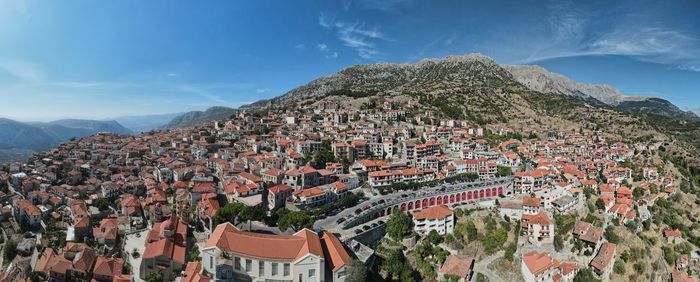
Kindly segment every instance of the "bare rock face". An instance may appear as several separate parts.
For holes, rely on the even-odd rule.
[[[683,111],[665,99],[654,97],[632,96],[626,95],[614,88],[608,85],[604,85],[580,83],[562,75],[548,71],[540,66],[530,65],[504,65],[503,67],[510,72],[515,80],[533,90],[544,93],[549,93],[562,94],[587,99],[592,98],[609,106],[628,112],[650,112],[681,119],[698,120],[699,118],[693,113],[689,111]]]

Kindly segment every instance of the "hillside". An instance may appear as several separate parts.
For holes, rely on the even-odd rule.
[[[78,138],[91,135],[100,132],[111,132],[119,134],[133,134],[133,132],[114,121],[74,120],[62,120],[45,123],[24,123],[4,118],[0,118],[0,157],[0,162],[23,160],[27,158],[31,153],[48,149],[73,138]]]
[[[212,107],[204,111],[193,111],[182,114],[173,118],[170,122],[163,126],[165,128],[175,128],[186,127],[200,124],[205,123],[211,121],[224,119],[228,117],[237,112],[237,110],[232,108],[224,107]]]
[[[279,97],[252,104],[242,108],[255,108],[269,106],[291,109],[304,105],[320,103],[331,100],[349,108],[373,108],[381,112],[381,103],[386,101],[409,102],[418,106],[406,110],[414,112],[425,110],[436,110],[444,118],[463,119],[477,125],[503,123],[523,133],[531,132],[539,134],[552,130],[591,130],[598,131],[614,140],[654,140],[667,143],[668,156],[680,159],[691,168],[700,168],[700,162],[697,158],[700,146],[700,124],[694,114],[686,120],[677,120],[678,115],[671,113],[677,108],[663,99],[629,97],[609,87],[576,83],[561,76],[554,82],[540,79],[537,87],[525,85],[505,67],[499,65],[489,58],[479,54],[425,60],[414,64],[381,64],[352,66],[331,75],[314,80]]]
[[[655,113],[672,117],[693,120],[700,120],[697,115],[689,111],[687,112],[680,109],[668,101],[660,98],[654,97],[629,96],[624,94],[616,89],[607,85],[598,85],[594,84],[580,83],[562,75],[548,71],[540,66],[528,65],[505,65],[504,68],[510,72],[515,80],[533,90],[544,93],[562,94],[585,99],[591,98],[599,101],[606,105],[625,111],[632,112],[646,112]]]

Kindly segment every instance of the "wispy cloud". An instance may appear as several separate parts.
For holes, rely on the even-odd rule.
[[[268,88],[257,88],[256,91],[256,93],[266,93],[272,91]]]
[[[524,59],[519,62],[533,62],[556,58],[598,55],[618,55],[627,56],[642,61],[668,65],[682,70],[700,71],[700,39],[684,32],[664,25],[658,22],[641,20],[633,15],[620,15],[613,18],[607,17],[610,22],[608,26],[597,26],[592,23],[599,21],[591,12],[579,10],[571,1],[553,1],[549,7],[550,16],[549,21],[551,33],[549,37],[539,41],[538,46]]]
[[[336,58],[338,57],[338,53],[337,52],[330,49],[327,44],[323,43],[321,43],[317,45],[317,48],[324,54],[326,58]]]
[[[389,40],[377,27],[371,28],[367,27],[366,23],[358,21],[352,22],[336,21],[335,18],[324,13],[320,13],[318,21],[320,26],[333,31],[336,32],[337,38],[342,42],[344,46],[354,49],[358,56],[364,59],[371,59],[380,53],[376,48],[376,42]]]

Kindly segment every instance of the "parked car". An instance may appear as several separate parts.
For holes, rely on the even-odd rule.
[[[346,219],[344,218],[339,218],[339,219],[335,221],[337,222],[335,223],[340,224],[346,221]]]

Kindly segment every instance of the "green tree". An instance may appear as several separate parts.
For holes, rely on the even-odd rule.
[[[17,254],[18,253],[17,248],[17,242],[13,240],[9,240],[4,244],[3,251],[4,264],[9,264],[14,258]]]
[[[498,166],[497,169],[497,174],[496,174],[498,177],[509,176],[513,174],[512,168],[511,167],[503,166]]]
[[[159,269],[158,271],[154,271],[148,274],[146,277],[145,281],[148,282],[163,282],[164,280],[162,272]]]
[[[489,282],[489,280],[484,274],[479,272],[480,273],[477,273],[476,277],[476,281],[479,282]]]
[[[349,265],[348,264],[346,280],[344,281],[353,282],[363,282],[367,280],[367,269],[363,263],[356,259],[353,259]]]
[[[99,198],[95,200],[94,205],[99,208],[99,209],[103,211],[109,208],[109,202],[104,198]]]
[[[611,243],[615,244],[619,243],[619,239],[620,241],[618,234],[616,234],[613,227],[612,226],[608,226],[605,230],[604,236],[607,241]]]
[[[614,264],[614,272],[621,275],[625,273],[625,263],[621,260],[617,260]]]
[[[411,226],[411,220],[409,216],[404,212],[400,210],[396,209],[392,214],[390,218],[387,222],[386,232],[392,238],[396,240],[400,240],[407,235]]]
[[[599,282],[602,280],[597,279],[590,268],[587,268],[582,270],[575,276],[573,281],[576,282]]]
[[[564,246],[564,243],[561,235],[557,234],[554,237],[553,244],[556,251],[558,252],[562,250]]]
[[[437,245],[441,243],[442,243],[443,239],[438,233],[436,230],[431,230],[428,234],[425,239],[433,245]]]
[[[314,221],[310,214],[306,212],[291,211],[284,214],[278,221],[278,226],[280,230],[285,231],[290,227],[296,231],[300,230],[304,228],[312,228]]]
[[[506,247],[505,251],[504,258],[509,261],[513,261],[514,255],[514,254],[517,250],[517,246],[516,242],[512,242]]]
[[[595,201],[595,205],[599,210],[603,210],[605,209],[605,205],[604,201],[600,198],[599,198]]]
[[[500,249],[507,240],[507,232],[503,229],[499,228],[486,234],[482,240],[482,244],[484,245],[484,250],[487,254],[491,254]]]

